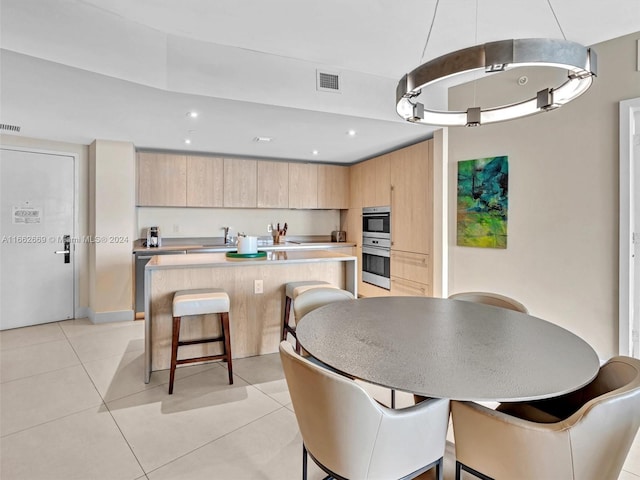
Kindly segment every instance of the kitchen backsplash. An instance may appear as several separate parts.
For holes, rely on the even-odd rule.
[[[267,225],[273,223],[274,229],[278,222],[283,226],[286,221],[288,225],[287,235],[297,236],[302,235],[330,235],[331,231],[340,229],[340,210],[300,210],[278,209],[241,209],[205,208],[137,207],[137,229],[139,238],[146,237],[146,229],[150,226],[159,226],[161,230],[161,235],[166,238],[183,237],[222,237],[224,233],[222,227],[226,226],[230,227],[230,234],[235,236],[239,231],[249,235],[267,236]]]

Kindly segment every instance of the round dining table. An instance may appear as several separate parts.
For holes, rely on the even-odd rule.
[[[423,297],[376,297],[331,303],[317,309],[302,317],[296,329],[297,340],[307,352],[321,362],[346,375],[389,388],[429,397],[474,401],[525,401],[549,398],[575,391],[590,382],[599,372],[599,359],[593,348],[578,336],[561,327],[531,315],[491,306],[466,301]]]

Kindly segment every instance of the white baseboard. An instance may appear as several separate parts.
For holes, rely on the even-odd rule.
[[[74,318],[78,319],[83,318],[88,318],[90,314],[90,308],[85,306],[77,306],[76,305]]]
[[[88,315],[87,315],[91,322],[95,324],[100,323],[130,321],[134,321],[134,311],[132,310],[115,311],[101,312],[94,312],[89,306],[88,311]]]

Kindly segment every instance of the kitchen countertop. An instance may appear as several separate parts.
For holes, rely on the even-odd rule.
[[[185,251],[188,253],[202,253],[233,252],[237,251],[236,245],[225,245],[222,238],[216,237],[211,238],[173,238],[163,239],[161,247],[148,248],[143,245],[143,240],[135,240],[133,248],[133,254],[145,253],[147,254],[155,252]],[[275,251],[282,250],[286,251],[307,250],[315,250],[329,248],[335,248],[352,247],[356,244],[352,242],[332,242],[317,236],[315,237],[293,237],[284,243],[275,244],[271,243],[258,244],[258,250],[269,251]],[[261,236],[259,241],[267,242]]]
[[[190,255],[164,255],[156,256],[149,261],[145,267],[146,271],[162,269],[221,266],[229,267],[286,263],[297,263],[347,261],[355,261],[357,257],[326,250],[310,251],[268,251],[265,258],[227,258],[224,252],[212,253],[202,253]]]

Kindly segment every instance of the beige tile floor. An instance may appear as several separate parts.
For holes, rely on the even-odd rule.
[[[143,384],[143,322],[132,322],[92,325],[86,318],[0,332],[0,479],[5,480],[104,480],[223,479],[242,480],[299,479],[301,470],[301,440],[277,354],[234,360],[234,386],[228,386],[225,366],[220,363],[183,367],[178,370],[174,396],[167,395],[168,372],[154,373],[150,384]],[[640,480],[640,440],[636,440],[619,480]],[[453,479],[453,447],[449,444],[445,461],[445,480]],[[310,480],[320,479],[324,475],[311,463]],[[432,478],[429,473],[420,478]]]

